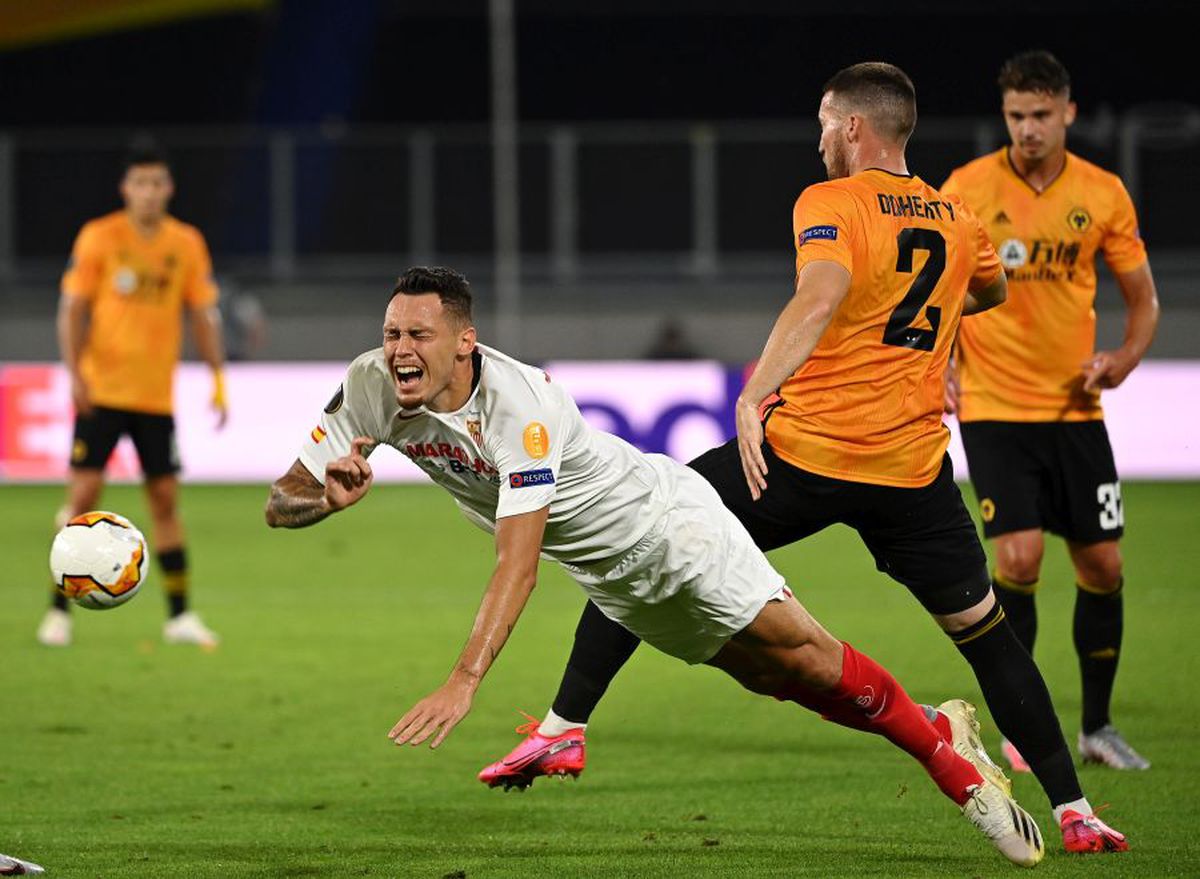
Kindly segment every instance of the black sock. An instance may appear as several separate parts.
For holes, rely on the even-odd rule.
[[[993,573],[993,583],[995,595],[1002,606],[1009,623],[1020,642],[1032,656],[1037,632],[1037,617],[1035,601],[1035,593],[1039,584],[1036,580],[1030,583],[1020,583]]]
[[[1123,632],[1123,580],[1112,593],[1098,593],[1078,584],[1074,616],[1074,643],[1079,659],[1082,682],[1083,704],[1082,730],[1087,735],[1110,723],[1110,703],[1118,664]]]
[[[174,549],[159,552],[157,556],[164,580],[164,587],[168,605],[168,612],[170,617],[178,616],[187,610],[188,577],[185,551],[182,546]]]
[[[52,590],[52,607],[65,612],[68,610],[68,599],[64,594],[55,587]]]
[[[612,680],[640,643],[640,639],[604,615],[590,600],[586,605],[578,624],[572,649],[559,689],[552,706],[554,713],[565,720],[585,724]]]
[[[951,639],[972,667],[993,717],[1002,734],[1016,746],[1030,766],[1054,807],[1081,798],[1082,794],[1070,753],[1041,673],[1007,622],[1003,608],[998,603],[979,621],[963,631],[950,634]]]

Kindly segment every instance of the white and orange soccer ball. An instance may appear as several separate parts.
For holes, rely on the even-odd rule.
[[[115,513],[104,511],[93,511],[71,518],[56,536],[50,552],[50,567],[55,584],[62,593],[81,607],[98,610],[109,609],[125,603],[139,591],[145,576],[148,551],[144,536],[130,521]]]

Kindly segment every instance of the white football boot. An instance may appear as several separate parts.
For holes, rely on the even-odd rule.
[[[1008,860],[1021,866],[1032,867],[1041,861],[1045,853],[1043,837],[1033,818],[997,785],[985,781],[982,785],[975,785],[967,789],[971,797],[962,808],[963,815],[986,836]]]
[[[196,613],[188,611],[167,620],[163,628],[163,640],[169,644],[195,644],[207,650],[215,649],[218,645],[220,640],[216,633],[207,627]]]
[[[70,645],[72,640],[72,622],[68,612],[51,606],[47,611],[38,627],[36,635],[38,642],[46,646],[55,647],[65,647]]]
[[[1080,733],[1078,739],[1078,751],[1084,763],[1099,763],[1115,769],[1136,771],[1149,769],[1151,765],[1149,761],[1132,748],[1123,737],[1112,725],[1108,724],[1091,734]]]
[[[44,868],[37,864],[6,855],[0,854],[0,876],[40,875],[45,873]]]

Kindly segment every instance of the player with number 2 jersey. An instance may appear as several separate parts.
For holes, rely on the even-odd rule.
[[[919,487],[935,479],[941,467],[950,434],[942,422],[944,372],[968,288],[976,291],[996,281],[1002,271],[998,256],[976,217],[956,198],[947,198],[918,178],[873,168],[848,177],[809,186],[796,202],[793,219],[797,275],[815,261],[828,261],[845,268],[851,280],[848,293],[807,361],[781,386],[782,404],[772,412],[765,431],[772,448],[787,462],[827,477],[901,487]]]

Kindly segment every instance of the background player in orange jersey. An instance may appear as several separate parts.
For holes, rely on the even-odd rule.
[[[59,346],[70,377],[76,419],[65,508],[59,514],[64,520],[99,506],[106,463],[122,434],[132,437],[145,477],[145,490],[152,521],[152,542],[163,574],[170,615],[163,629],[165,641],[216,647],[217,637],[187,605],[188,576],[183,529],[177,509],[179,459],[175,440],[172,391],[174,369],[180,357],[183,313],[187,312],[198,352],[213,370],[213,404],[221,427],[226,419],[222,342],[209,254],[201,232],[166,213],[174,188],[166,156],[152,143],[137,144],[127,158],[120,188],[124,209],[87,222],[79,233],[63,280],[58,321]],[[37,632],[39,641],[50,646],[67,646],[72,639],[66,599],[58,591]]]
[[[960,316],[982,311],[1004,302],[1007,281],[979,219],[958,199],[944,195],[907,171],[905,148],[916,122],[915,92],[909,77],[891,64],[867,63],[844,69],[827,82],[820,105],[820,152],[830,180],[807,188],[797,200],[793,217],[797,272],[794,295],[781,314],[736,405],[738,438],[692,461],[763,550],[784,546],[839,522],[856,529],[881,570],[908,588],[946,632],[972,668],[999,728],[1027,751],[1070,851],[1095,852],[1127,849],[1125,838],[1096,819],[1083,793],[1041,673],[1006,621],[991,587],[983,549],[953,478],[942,417],[945,372]],[[484,769],[480,779],[493,785],[553,772],[557,738],[583,744],[582,724],[638,641],[589,604],[584,612],[559,693],[548,716],[510,756]],[[930,718],[950,740],[953,717],[930,709]],[[760,406],[777,389],[780,400],[763,414]]]
[[[1100,390],[1118,387],[1139,362],[1153,340],[1159,312],[1155,287],[1130,198],[1118,178],[1066,150],[1066,131],[1076,117],[1067,70],[1049,52],[1033,51],[1015,56],[1002,67],[999,83],[1011,144],[952,172],[942,191],[959,194],[984,222],[1009,275],[1009,301],[1005,308],[963,324],[958,343],[958,374],[948,382],[947,405],[958,413],[972,480],[980,501],[985,535],[994,541],[996,591],[1017,634],[1032,653],[1037,625],[1034,600],[1043,554],[1043,529],[1065,537],[1076,575],[1074,638],[1082,675],[1083,707],[1078,747],[1083,760],[1122,769],[1147,769],[1149,765],[1111,725],[1110,704],[1122,639],[1123,571],[1118,542],[1125,526],[1120,487],[1100,405]],[[1114,274],[1128,309],[1124,342],[1115,350],[1095,351],[1096,252],[1100,251]],[[1003,751],[1015,769],[1028,770],[1018,748],[1005,741]]]

